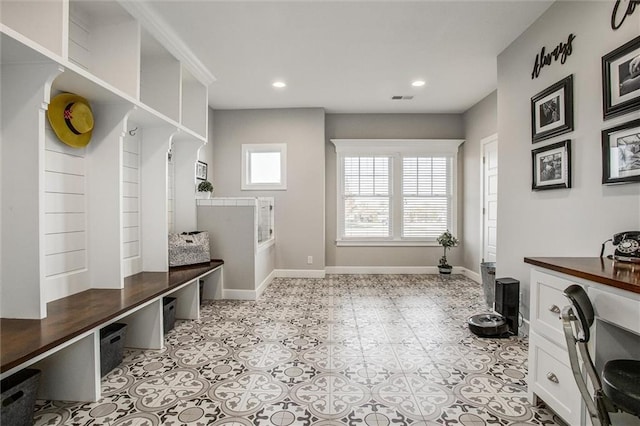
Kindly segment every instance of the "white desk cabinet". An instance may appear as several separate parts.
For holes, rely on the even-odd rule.
[[[570,367],[560,314],[563,307],[570,304],[563,294],[564,289],[573,284],[581,285],[587,292],[594,307],[596,318],[593,328],[590,350],[598,372],[608,360],[620,358],[640,359],[640,265],[623,264],[606,259],[594,258],[525,258],[525,262],[535,266],[531,271],[530,288],[530,336],[528,390],[531,403],[537,403],[540,399],[570,425],[590,425],[588,418]],[[640,425],[640,419],[631,416],[615,415],[612,419],[615,425]]]

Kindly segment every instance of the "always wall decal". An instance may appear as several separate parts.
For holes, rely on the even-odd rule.
[[[538,77],[543,67],[551,65],[553,61],[560,60],[560,64],[564,64],[568,56],[570,56],[572,52],[572,43],[576,36],[571,32],[566,42],[561,42],[551,51],[547,53],[544,45],[540,52],[536,57],[531,77],[533,79]]]
[[[615,30],[619,29],[623,24],[625,22],[626,18],[630,16],[636,11],[636,7],[640,8],[640,0],[616,0],[615,4],[612,11],[611,18],[611,28]]]

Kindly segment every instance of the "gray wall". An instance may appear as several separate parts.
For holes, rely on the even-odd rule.
[[[213,157],[211,174],[216,196],[275,196],[275,225],[276,231],[275,261],[277,269],[323,270],[325,265],[324,238],[325,186],[325,146],[325,119],[324,110],[319,108],[303,109],[237,110],[214,110],[210,136],[213,144]],[[241,145],[251,143],[287,143],[287,191],[241,191]],[[313,256],[313,264],[307,265],[307,256]]]
[[[326,266],[436,266],[442,250],[438,247],[337,247],[335,243],[337,228],[336,197],[336,149],[329,139],[362,139],[366,138],[381,139],[391,139],[395,138],[408,139],[464,139],[462,116],[457,114],[326,114],[326,140],[325,145],[326,155]],[[456,247],[448,253],[449,262],[456,266],[461,264],[461,247]],[[461,222],[463,207],[459,196],[458,203],[458,237],[462,229]],[[458,182],[461,183],[462,169],[459,154]]]
[[[497,92],[494,91],[463,114],[465,134],[465,141],[462,152],[464,174],[462,187],[463,195],[463,237],[461,247],[463,252],[462,256],[462,266],[479,274],[482,255],[481,236],[482,221],[481,206],[481,140],[496,133],[497,129]]]
[[[638,35],[638,13],[628,18],[624,26],[617,31],[613,31],[609,24],[613,2],[584,2],[557,2],[498,57],[498,92],[499,184],[497,275],[510,276],[521,280],[523,291],[523,314],[528,317],[529,305],[529,267],[522,261],[525,256],[598,256],[601,243],[614,233],[626,230],[640,229],[640,183],[604,187],[601,183],[601,131],[640,116],[638,112],[604,122],[602,116],[601,69],[601,57]],[[532,145],[530,131],[530,98],[570,74],[574,74],[575,131]],[[573,171],[573,188],[535,192],[531,192],[531,149],[566,139],[572,139]],[[563,66],[558,62],[543,68],[539,78],[531,80],[531,73],[535,57],[542,47],[552,48],[562,41],[566,41],[570,33],[576,34],[572,53]]]

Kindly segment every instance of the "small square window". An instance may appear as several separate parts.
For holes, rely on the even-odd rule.
[[[286,190],[286,144],[242,144],[242,190]]]

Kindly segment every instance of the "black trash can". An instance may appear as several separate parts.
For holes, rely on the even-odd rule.
[[[163,329],[165,335],[174,328],[175,318],[176,298],[168,297],[163,297]]]
[[[33,425],[33,420],[39,380],[40,374],[40,370],[32,369],[24,369],[2,380],[0,384],[1,394],[0,424],[4,425],[21,426]]]
[[[123,351],[126,333],[127,324],[119,323],[114,323],[105,327],[100,330],[100,358],[101,376],[103,377],[116,367],[121,364],[123,356]]]

